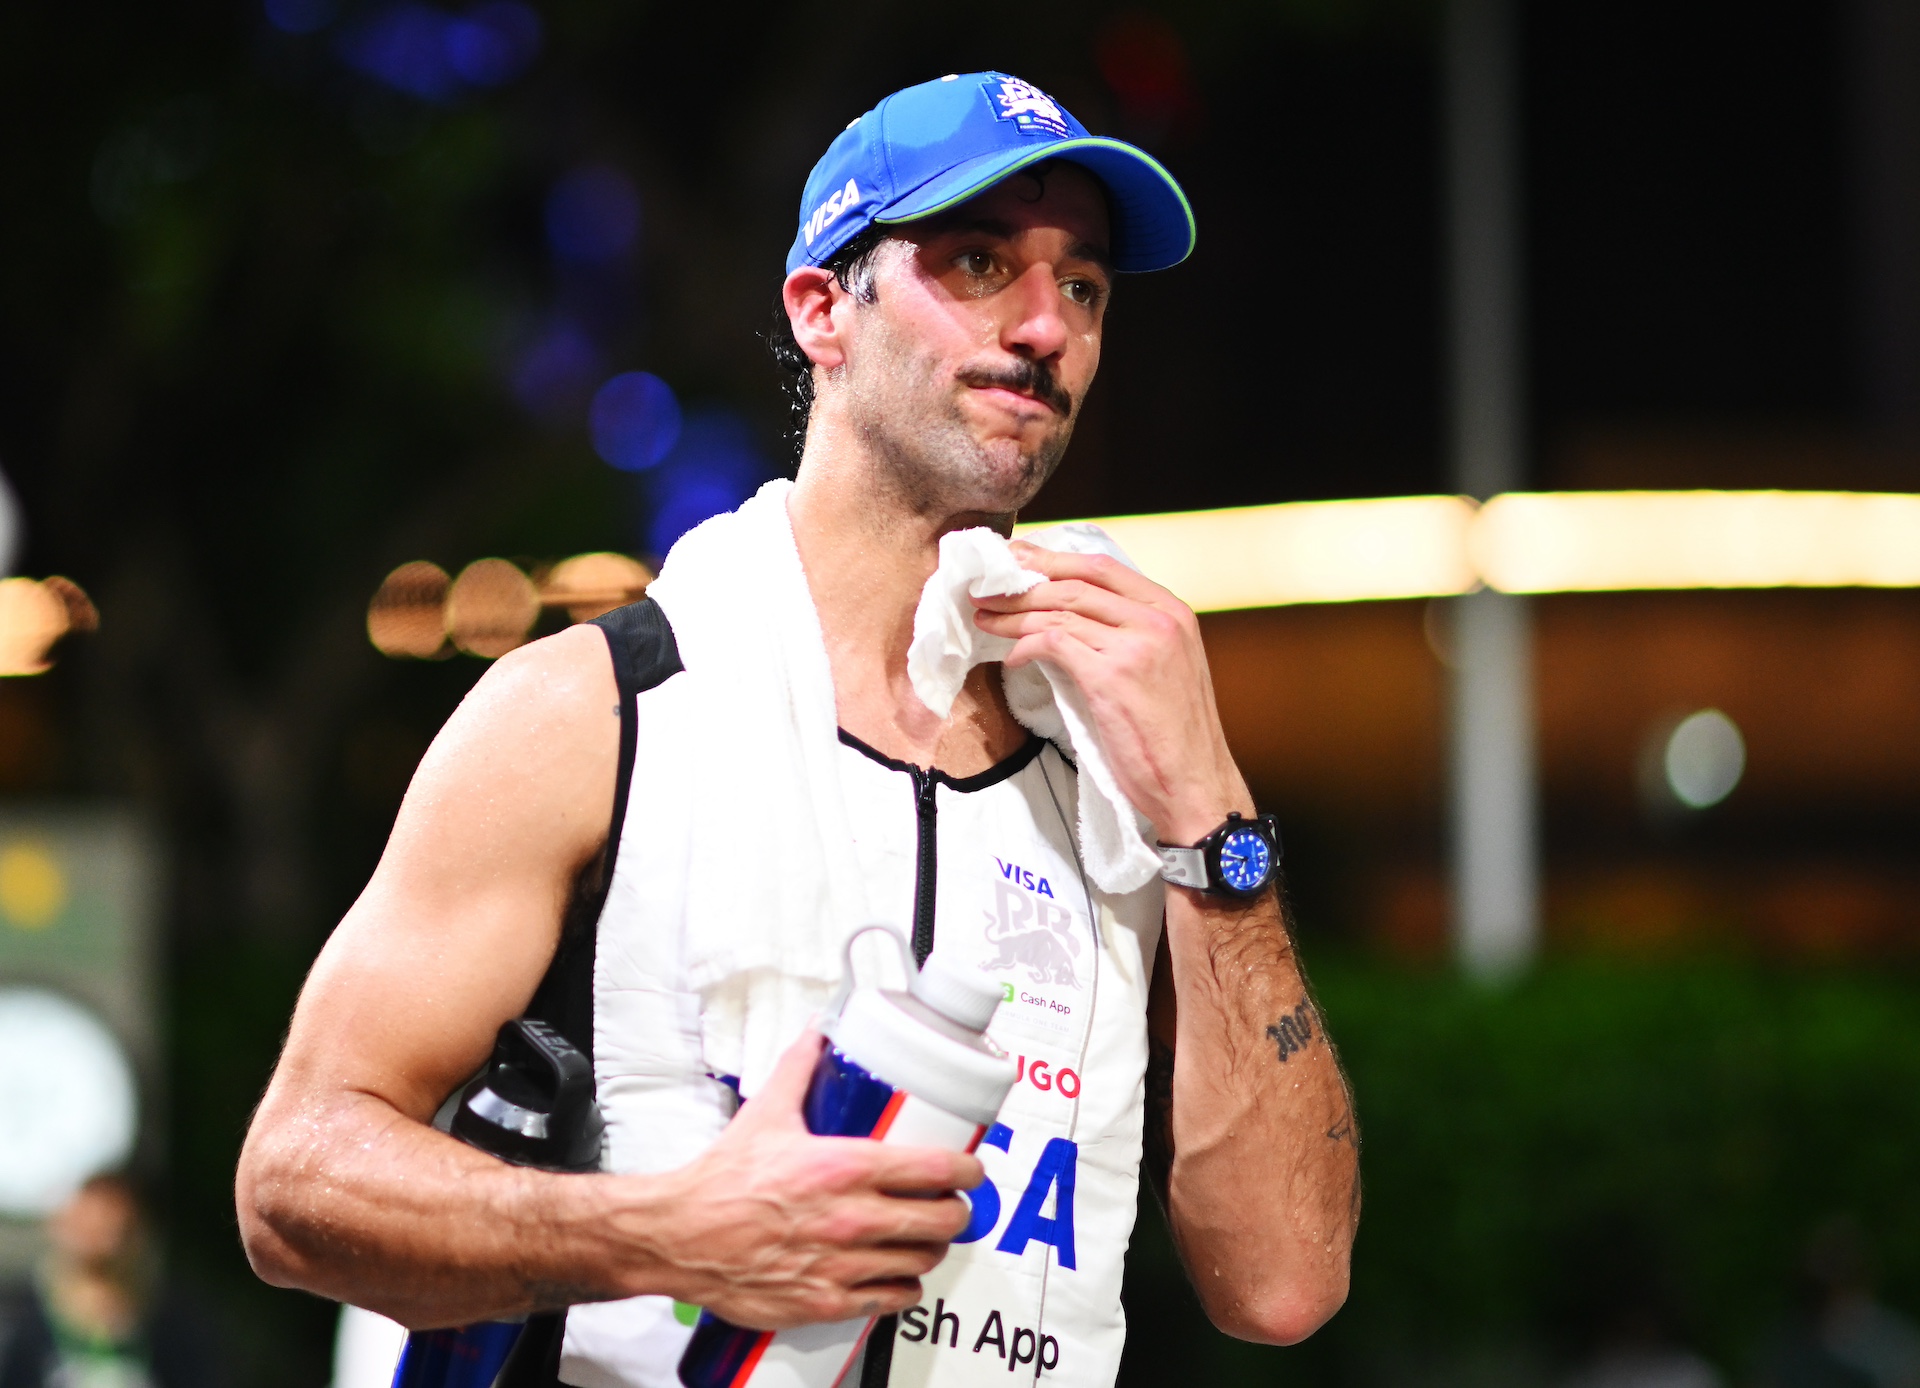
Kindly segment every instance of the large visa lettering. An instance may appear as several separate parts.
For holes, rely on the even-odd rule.
[[[1021,1256],[1033,1241],[1052,1245],[1061,1268],[1076,1269],[1074,1205],[1077,1170],[1077,1144],[1067,1138],[1049,1137],[995,1247],[999,1251]],[[958,1244],[976,1242],[991,1234],[1000,1221],[1003,1205],[1000,1189],[989,1177],[967,1194],[972,1211],[966,1228],[953,1241]],[[1004,1124],[994,1123],[979,1144],[1010,1153],[1014,1132]],[[1046,1214],[1050,1199],[1053,1213]]]

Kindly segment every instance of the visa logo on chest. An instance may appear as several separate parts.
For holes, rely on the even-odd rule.
[[[994,860],[998,866],[1003,879],[1015,883],[1036,894],[1052,898],[1054,894],[1047,879],[1037,875],[1030,870],[1009,861],[1001,860],[996,856]]]

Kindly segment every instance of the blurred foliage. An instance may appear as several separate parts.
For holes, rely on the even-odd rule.
[[[1510,989],[1490,990],[1451,977],[1341,962],[1317,970],[1318,992],[1356,1089],[1364,1136],[1365,1207],[1349,1304],[1313,1341],[1286,1351],[1239,1345],[1207,1330],[1169,1249],[1158,1212],[1147,1202],[1129,1276],[1129,1384],[1169,1382],[1426,1383],[1479,1354],[1548,1367],[1575,1354],[1630,1280],[1664,1303],[1680,1333],[1739,1381],[1758,1342],[1791,1312],[1806,1236],[1823,1218],[1849,1213],[1868,1231],[1888,1303],[1920,1311],[1920,1202],[1912,1156],[1920,1125],[1920,986],[1893,976],[1766,972],[1704,962],[1651,968],[1559,961]]]

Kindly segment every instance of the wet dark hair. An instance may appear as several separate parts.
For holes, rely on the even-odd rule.
[[[813,363],[797,343],[781,297],[776,293],[767,340],[789,408],[790,417],[787,435],[791,445],[791,462],[797,464],[803,450],[814,399]],[[871,226],[852,239],[824,263],[842,288],[864,303],[874,303],[878,297],[873,273],[875,256],[888,237],[883,227]]]

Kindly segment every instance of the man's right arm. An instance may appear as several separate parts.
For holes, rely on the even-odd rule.
[[[510,1167],[430,1128],[439,1103],[486,1060],[499,1026],[523,1011],[551,959],[573,880],[601,848],[611,816],[619,730],[617,689],[602,634],[582,626],[509,654],[488,671],[423,758],[374,877],[323,949],[303,990],[282,1057],[246,1139],[235,1188],[241,1233],[253,1266],[265,1280],[365,1306],[415,1327],[464,1323],[577,1302],[658,1293],[706,1306],[741,1324],[770,1328],[900,1309],[918,1299],[917,1278],[936,1263],[968,1215],[954,1190],[977,1184],[981,1170],[972,1156],[807,1135],[798,1110],[819,1040],[805,1037],[709,1151],[687,1168],[654,1176],[567,1176]]]

